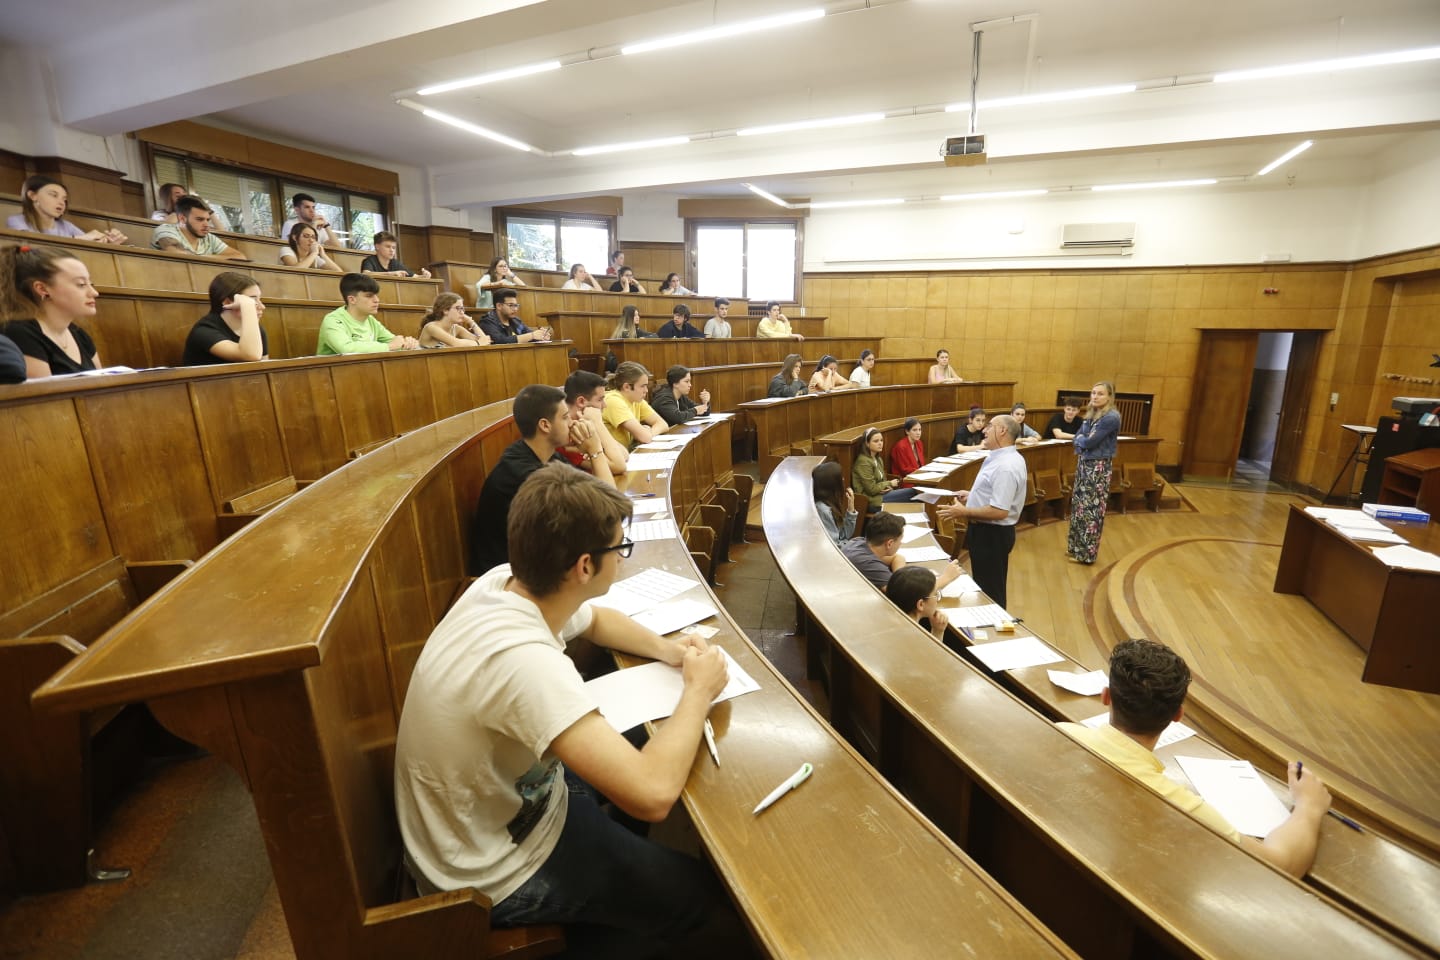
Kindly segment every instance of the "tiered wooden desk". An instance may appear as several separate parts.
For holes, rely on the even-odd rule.
[[[766,536],[779,568],[794,591],[810,662],[829,684],[831,723],[943,830],[1082,955],[1095,957],[1400,956],[1419,954],[1222,838],[1078,745],[985,674],[919,629],[861,576],[828,539],[810,505],[810,473],[821,457],[791,457],[779,466],[765,487],[762,511]],[[1339,888],[1374,885],[1361,897],[1371,913],[1432,950],[1439,941],[1432,907],[1438,893],[1433,866],[1382,841],[1357,857],[1357,845],[1367,841],[1327,818],[1316,874],[1325,873]],[[1083,717],[1099,711],[1096,700],[1056,692],[1081,704],[1073,712]]]
[[[1363,681],[1431,693],[1440,693],[1440,574],[1429,571],[1390,567],[1372,554],[1370,545],[1344,537],[1330,525],[1291,504],[1274,588],[1275,592],[1303,595],[1367,653]],[[1440,554],[1440,525],[1433,521],[1427,525],[1392,523],[1386,524],[1419,550]]]
[[[37,707],[48,711],[90,710],[118,702],[146,701],[170,729],[213,750],[236,768],[252,791],[296,954],[299,958],[476,957],[485,946],[488,903],[472,890],[395,903],[388,881],[400,863],[392,803],[393,740],[409,677],[421,646],[464,582],[464,532],[486,472],[516,433],[504,410],[493,405],[417,430],[324,478],[244,530],[128,618],[36,696]],[[892,790],[802,702],[723,614],[717,638],[763,689],[717,709],[715,721],[724,767],[700,750],[683,798],[707,852],[761,946],[772,956],[856,958],[904,955],[1073,956]],[[687,490],[700,497],[728,470],[729,425],[705,426],[670,472],[671,506],[685,519]],[[754,802],[803,761],[816,765],[811,783],[758,820],[749,814]],[[676,540],[638,546],[636,558],[696,578],[684,546]]]
[[[607,300],[594,300],[587,306],[578,301],[567,302],[563,308],[544,304],[538,323],[548,324],[560,335],[589,346],[582,353],[605,353],[624,306],[636,302],[636,298],[606,293]],[[774,344],[789,344],[791,348],[780,354],[774,362],[778,365],[787,352],[800,352],[812,361],[822,354],[816,353],[812,359],[806,347],[810,338],[823,338],[826,316],[792,318],[792,328],[806,338],[805,342],[790,340],[769,340]],[[743,301],[734,301],[727,319],[736,338],[755,338],[759,319],[741,314]],[[665,298],[671,302],[655,308],[641,306],[640,328],[652,333],[671,318],[674,298]],[[690,298],[678,298],[692,308],[692,324],[702,329],[714,310],[707,299],[699,298],[706,305],[698,309]],[[525,298],[521,295],[522,319],[532,316],[525,309]],[[872,349],[880,342],[878,336],[869,343]],[[643,338],[638,342],[649,343],[651,338]],[[731,361],[727,358],[726,362],[750,362],[742,360]],[[588,294],[600,298],[602,294]]]
[[[807,448],[812,440],[857,425],[931,414],[954,414],[974,406],[1009,409],[1015,381],[970,381],[952,384],[925,384],[928,361],[915,382],[906,383],[887,374],[886,379],[901,385],[872,387],[783,400],[751,400],[736,407],[744,423],[754,428],[762,480],[767,478],[778,462],[797,448]],[[697,386],[703,381],[701,370],[692,375]],[[718,401],[724,396],[711,385],[712,393]],[[948,444],[950,434],[944,435],[943,443]],[[905,362],[918,365],[918,359]],[[906,372],[897,370],[896,377]]]
[[[821,356],[831,355],[840,360],[840,372],[848,377],[861,350],[868,349],[878,352],[879,339],[875,337],[808,337],[803,342],[748,336],[723,339],[604,339],[601,352],[611,350],[620,361],[639,362],[659,378],[670,365],[679,364],[692,368],[752,364],[768,364],[776,370],[789,354],[798,352],[804,359],[804,374],[808,380]]]
[[[355,454],[404,433],[483,404],[508,398],[529,382],[560,383],[569,371],[563,343],[221,365],[110,376],[53,379],[0,388],[0,461],[6,464],[7,495],[0,506],[0,550],[6,558],[5,590],[0,592],[0,673],[6,674],[0,702],[0,814],[14,854],[40,866],[36,886],[83,882],[89,811],[83,802],[84,732],[54,731],[50,750],[33,751],[29,742],[35,735],[26,701],[35,684],[107,628],[187,561],[199,558],[268,507],[346,463]],[[26,829],[38,817],[55,824],[52,830]],[[21,837],[41,855],[18,850]]]

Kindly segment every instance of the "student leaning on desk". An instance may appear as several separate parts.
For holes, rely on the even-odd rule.
[[[422,893],[476,887],[493,901],[491,921],[501,925],[565,922],[567,945],[574,956],[648,956],[691,935],[720,905],[713,880],[703,863],[637,836],[605,815],[595,800],[595,789],[630,816],[656,823],[667,816],[689,777],[711,701],[726,687],[728,669],[719,649],[692,635],[669,641],[614,610],[587,603],[609,591],[633,545],[623,530],[633,511],[629,498],[566,464],[551,464],[530,475],[511,504],[508,525],[510,563],[491,570],[464,593],[426,641],[411,679],[396,740],[395,794],[407,865]],[[684,687],[676,710],[638,750],[600,715],[564,645],[578,636],[622,652],[681,666]]]

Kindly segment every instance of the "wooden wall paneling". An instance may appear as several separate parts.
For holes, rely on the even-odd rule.
[[[157,365],[150,362],[136,300],[102,296],[96,300],[96,314],[94,318],[83,318],[78,324],[94,339],[100,363],[106,365],[123,365],[139,368]]]
[[[503,355],[502,362],[506,392],[512,397],[522,388],[527,385],[549,381],[539,379],[535,350],[522,346],[502,347]],[[556,384],[563,381],[563,377]]]
[[[472,394],[469,371],[469,361],[466,354],[480,348],[441,350],[431,352],[425,365],[436,419],[444,419],[477,406],[505,398],[496,396],[482,398]]]
[[[105,509],[106,518],[116,552],[130,562],[195,559],[214,546],[218,540],[214,506],[186,385],[174,384],[137,391],[92,392],[77,399],[86,448]]]
[[[437,297],[442,291],[435,282],[424,280],[396,279],[391,281],[395,293],[388,302],[429,308]]]
[[[353,451],[398,434],[388,405],[374,402],[376,398],[386,395],[384,363],[358,359],[352,359],[332,366],[331,371],[342,432],[347,451]]]
[[[392,228],[398,239],[398,249],[397,256],[413,270],[417,271],[423,266],[433,262],[436,258],[432,256],[428,230],[424,227],[393,223]]]
[[[310,356],[315,355],[318,348],[319,327],[323,316],[317,318],[312,312],[297,306],[286,305],[267,309],[267,317],[272,310],[279,310],[283,331],[281,336],[270,340],[271,357],[277,359]]]
[[[274,294],[289,299],[311,300],[325,302],[332,302],[336,306],[342,305],[344,301],[339,292],[339,283],[343,275],[339,273],[324,271],[307,271],[288,276],[284,279],[293,282],[294,286],[288,286],[287,292]],[[382,309],[385,304],[396,302],[393,280],[376,277],[381,289],[380,293]]]
[[[73,578],[77,571],[89,570],[113,556],[116,551],[110,540],[101,503],[88,463],[73,453],[85,445],[74,399],[62,397],[34,403],[11,405],[0,418],[0,462],[4,462],[6,495],[0,498],[0,552],[5,558],[5,589],[0,590],[0,612],[9,611]]]
[[[461,584],[460,573],[466,570],[465,531],[461,526],[461,498],[456,481],[457,471],[473,471],[481,476],[485,475],[481,446],[477,442],[460,453],[452,462],[453,466],[436,472],[427,482],[424,491],[411,503],[414,511],[426,593],[433,623],[438,623],[448,610]],[[415,661],[409,660],[403,673],[406,683],[398,689],[407,689],[409,673]],[[392,666],[396,661],[396,647],[391,642]]]
[[[134,300],[139,330],[143,337],[148,366],[178,367],[182,365],[185,344],[190,331],[198,320],[209,311],[206,301],[141,299]],[[112,362],[109,357],[102,356],[107,364]]]
[[[83,162],[57,156],[33,157],[30,164],[35,173],[50,175],[65,184],[71,203],[84,207],[102,210],[121,210],[124,205],[124,196],[121,184],[124,175],[117,171]]]
[[[1236,464],[1249,397],[1258,340],[1258,332],[1207,330],[1202,332],[1200,355],[1196,368],[1182,463],[1182,472],[1197,476],[1230,478]]]
[[[297,323],[301,309],[267,302],[267,308],[261,319],[261,326],[265,333],[270,359],[287,359],[295,355],[289,340],[290,333],[286,321],[288,311],[295,309]],[[315,344],[311,344],[312,353]]]
[[[513,398],[515,391],[509,389],[504,365],[506,356],[502,350],[482,349],[466,350],[465,355],[468,362],[471,394],[476,398],[501,395]]]
[[[445,612],[443,608],[437,613],[433,612],[419,538],[417,513],[426,500],[423,495],[406,505],[398,519],[385,530],[369,565],[371,587],[375,594],[387,666],[383,675],[390,677],[390,694],[394,715],[399,716],[413,667],[433,626]],[[453,514],[453,501],[446,502],[443,495],[450,492],[448,477],[442,472],[436,478],[447,482],[437,487],[433,480],[425,489],[442,495],[440,506]]]
[[[190,383],[190,397],[212,494],[214,509],[218,514],[225,503],[243,494],[291,476],[268,376],[258,372],[250,376],[197,379]]]
[[[300,484],[312,482],[344,464],[351,448],[346,444],[337,395],[329,366],[275,371],[269,377],[277,417],[292,473]]]
[[[146,217],[148,212],[147,199],[144,185],[138,182],[127,180],[121,180],[122,198],[122,212],[137,217]]]
[[[413,356],[390,358],[379,366],[383,369],[392,425],[396,432],[403,433],[434,422],[438,419],[428,377],[429,369],[428,357]]]

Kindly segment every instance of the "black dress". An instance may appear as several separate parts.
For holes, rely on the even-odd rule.
[[[44,333],[37,320],[16,320],[7,324],[4,332],[19,348],[24,355],[44,362],[49,366],[51,375],[67,374],[96,369],[95,357],[97,352],[94,342],[85,330],[73,323],[68,326],[82,357],[78,364]]]

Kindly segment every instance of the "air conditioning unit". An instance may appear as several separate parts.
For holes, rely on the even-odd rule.
[[[1061,249],[1084,249],[1104,247],[1130,247],[1134,245],[1135,223],[1110,223],[1066,224],[1062,229]]]

